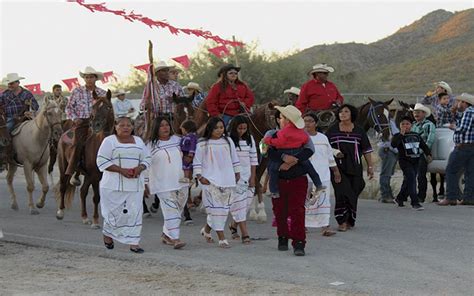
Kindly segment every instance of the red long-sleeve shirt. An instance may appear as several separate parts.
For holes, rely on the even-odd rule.
[[[221,90],[221,83],[217,83],[212,86],[207,96],[206,101],[207,110],[211,116],[217,116],[223,113],[233,116],[240,114],[240,106],[239,101],[245,104],[248,112],[252,106],[254,102],[254,96],[252,92],[246,84],[237,82],[236,85],[236,89],[234,89],[228,84],[225,90]]]
[[[343,105],[344,99],[339,92],[335,84],[327,80],[324,84],[320,81],[316,79],[311,79],[302,85],[299,97],[296,103],[296,106],[303,114],[309,110],[314,111],[326,110],[331,109],[332,104],[337,103]]]
[[[298,129],[293,123],[290,123],[282,129],[277,132],[277,138],[267,137],[264,138],[264,142],[265,144],[273,146],[278,149],[291,149],[300,148],[308,142],[309,138],[308,134],[302,129]]]

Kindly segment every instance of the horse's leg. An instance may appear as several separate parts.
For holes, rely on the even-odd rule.
[[[433,193],[433,201],[436,202],[438,200],[437,191],[436,189],[437,185],[436,173],[430,173],[430,182],[432,187]]]
[[[45,163],[37,172],[38,178],[42,186],[42,193],[36,205],[37,208],[43,208],[45,203],[45,198],[49,190],[49,185],[47,179],[47,171],[48,167]]]
[[[94,209],[93,218],[93,222],[91,226],[92,229],[100,229],[99,220],[99,215],[98,211],[100,199],[99,182],[99,178],[97,178],[95,182],[92,183],[93,191],[94,192],[93,199]]]
[[[86,199],[90,185],[91,184],[88,176],[86,174],[84,177],[84,181],[81,187],[80,193],[81,201],[81,216],[83,224],[89,225],[92,224],[92,221],[88,219],[87,211],[86,206]]]
[[[33,200],[34,182],[34,173],[32,165],[28,162],[24,162],[24,171],[25,179],[27,184],[28,202],[28,206],[30,210],[30,215],[35,215],[39,214],[39,212],[35,207]]]
[[[8,164],[7,181],[8,187],[11,197],[11,209],[18,211],[18,206],[16,196],[13,185],[13,181],[15,173],[17,169],[17,167],[16,166],[12,164]]]
[[[440,186],[438,196],[443,196],[444,198],[445,190],[444,184],[445,182],[445,174],[439,174],[440,178]]]

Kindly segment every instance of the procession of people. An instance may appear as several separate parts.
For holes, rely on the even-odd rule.
[[[183,88],[178,82],[178,68],[161,61],[154,68],[158,90],[159,110],[150,110],[145,97],[140,105],[143,111],[155,113],[148,139],[133,134],[133,121],[129,115],[136,110],[126,96],[130,92],[122,89],[116,91],[112,111],[115,117],[114,131],[103,139],[97,154],[97,167],[102,173],[100,184],[100,199],[103,222],[103,243],[107,249],[114,249],[114,241],[129,245],[133,253],[144,253],[140,244],[145,195],[157,199],[151,207],[161,208],[163,218],[162,243],[181,250],[186,244],[179,234],[182,216],[194,203],[190,188],[196,183],[202,192],[202,201],[207,217],[200,233],[209,244],[214,243],[213,232],[217,234],[217,245],[222,248],[232,247],[225,233],[230,229],[232,241],[238,239],[244,244],[253,243],[245,221],[257,188],[256,169],[265,159],[278,240],[277,251],[287,251],[290,240],[295,256],[304,256],[308,228],[321,228],[321,235],[329,237],[337,233],[330,228],[331,206],[331,192],[334,191],[335,201],[333,216],[341,233],[356,227],[358,200],[367,180],[375,177],[374,150],[363,127],[357,125],[358,109],[344,100],[336,85],[328,79],[335,67],[322,63],[314,65],[308,73],[310,79],[299,88],[292,86],[284,91],[286,105],[276,107],[274,130],[258,131],[265,135],[260,143],[256,141],[250,116],[256,99],[248,84],[239,78],[240,67],[230,64],[223,65],[217,73],[218,78],[207,94],[197,82],[190,82]],[[427,201],[427,169],[436,135],[436,129],[445,127],[454,130],[454,149],[450,156],[446,170],[446,198],[438,201],[440,194],[434,193],[433,201],[441,205],[474,205],[474,184],[467,181],[462,194],[459,189],[459,173],[464,172],[464,180],[474,180],[474,96],[466,93],[455,97],[449,84],[443,81],[435,83],[435,89],[413,107],[413,117],[405,115],[396,120],[399,107],[388,107],[387,119],[390,138],[380,141],[378,153],[381,159],[380,181],[381,203],[395,202],[398,207],[403,207],[409,196],[413,210],[424,210],[423,203]],[[66,169],[71,185],[79,186],[84,144],[89,132],[95,97],[104,97],[107,92],[95,85],[104,75],[90,66],[80,73],[86,85],[74,88],[69,98],[63,97],[61,85],[55,85],[49,99],[57,102],[63,113],[63,123],[71,119],[73,135],[71,145],[72,152]],[[21,76],[9,72],[1,82],[9,88],[0,95],[0,113],[5,115],[5,123],[9,133],[23,121],[33,118],[39,106],[34,96],[20,85]],[[180,123],[180,130],[173,130],[177,97],[191,97],[193,108],[206,109],[209,117],[201,135],[192,117]],[[0,147],[0,171],[15,160],[15,150],[8,144]],[[323,132],[318,127],[318,111],[334,110],[335,122]],[[398,160],[403,174],[403,184],[399,193],[393,192],[390,182]]]

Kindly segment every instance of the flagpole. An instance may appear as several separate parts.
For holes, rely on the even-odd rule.
[[[234,49],[234,53],[235,65],[236,67],[240,67],[239,61],[237,53],[237,46],[234,46],[233,49]],[[240,71],[239,70],[238,75],[239,80],[243,80],[242,79]],[[232,37],[233,42],[236,42],[236,39],[234,34]]]
[[[153,95],[154,94],[150,93],[146,105],[146,114],[145,112],[146,125],[145,140],[149,140],[151,136],[152,123],[154,119],[153,112],[154,114],[155,110],[153,110],[153,105],[152,98],[153,100]],[[149,39],[148,54],[151,71],[151,76],[152,82],[154,82],[155,76],[154,66],[153,59],[153,45],[151,41]]]

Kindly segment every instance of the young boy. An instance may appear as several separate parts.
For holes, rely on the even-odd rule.
[[[408,195],[410,196],[412,208],[418,211],[424,210],[419,201],[416,190],[416,179],[419,161],[422,151],[426,154],[427,162],[431,162],[431,154],[430,150],[419,134],[415,132],[411,132],[412,125],[410,117],[406,116],[401,119],[400,126],[400,133],[395,134],[392,139],[391,146],[399,150],[399,164],[404,176],[403,182],[399,193],[394,201],[398,204],[399,207],[404,207],[404,201],[406,201]]]
[[[309,135],[303,130],[304,122],[301,116],[301,112],[295,107],[290,105],[285,107],[276,107],[279,112],[280,110],[280,125],[282,129],[270,136],[266,135],[262,141],[266,144],[272,146],[280,150],[286,154],[295,155],[303,150],[303,146],[309,141]],[[309,160],[296,164],[302,166],[311,178],[315,186],[315,190],[312,194],[314,198],[318,197],[320,193],[326,189],[326,187],[322,185],[320,178]],[[268,167],[268,173],[270,177],[269,184],[270,191],[273,198],[278,198],[278,172],[283,162],[269,162]]]
[[[445,127],[446,124],[450,124],[454,122],[455,120],[452,112],[450,107],[448,106],[449,102],[449,96],[447,93],[443,92],[438,95],[438,103],[436,106],[436,127]]]

